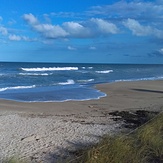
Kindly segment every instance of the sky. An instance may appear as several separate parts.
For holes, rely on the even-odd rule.
[[[163,0],[120,0],[55,0],[0,0],[0,61],[15,62],[42,62],[77,63],[107,63],[150,64],[163,64]]]

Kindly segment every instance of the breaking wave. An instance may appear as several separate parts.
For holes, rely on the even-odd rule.
[[[86,80],[78,80],[78,82],[90,82],[95,80],[93,79],[90,79]]]
[[[82,67],[82,69],[93,69],[93,67]]]
[[[50,67],[48,68],[45,67],[41,68],[20,68],[24,71],[38,71],[36,72],[41,71],[63,71],[74,70],[78,70],[78,67]]]
[[[96,73],[100,73],[104,74],[109,73],[114,71],[112,70],[106,70],[102,71],[96,71]]]
[[[30,76],[45,76],[52,75],[52,73],[48,74],[49,73],[19,73],[19,75]]]
[[[8,90],[21,89],[26,89],[35,88],[37,86],[33,85],[31,86],[20,86],[10,87],[0,88],[0,92]]]
[[[61,85],[66,85],[75,84],[75,81],[71,79],[67,80],[67,82],[61,82],[57,84]]]

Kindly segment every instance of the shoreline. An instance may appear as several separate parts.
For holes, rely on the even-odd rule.
[[[120,124],[113,121],[109,113],[113,111],[133,111],[138,110],[161,111],[163,104],[163,80],[156,80],[152,81],[116,82],[113,83],[101,84],[94,86],[100,91],[104,92],[108,95],[97,100],[79,101],[55,102],[38,102],[34,103],[18,102],[7,100],[0,100],[0,130],[1,128],[0,137],[0,152],[1,150],[0,158],[4,159],[14,155],[18,156],[22,159],[27,159],[47,162],[52,159],[57,160],[69,150],[72,149],[80,148],[86,145],[97,142],[102,135],[107,134],[113,134],[119,130]]]
[[[125,81],[101,84],[98,84],[94,86],[94,88],[106,94],[107,95],[98,99],[85,100],[81,101],[76,101],[52,102],[23,102],[11,100],[4,99],[0,99],[0,111],[13,111],[40,113],[46,113],[48,112],[52,114],[64,111],[68,113],[67,111],[72,111],[71,107],[75,108],[73,110],[75,113],[85,111],[94,107],[100,106],[111,111],[116,109],[118,110],[125,109],[131,109],[138,105],[139,102],[140,107],[146,107],[156,104],[154,105],[158,105],[160,104],[159,99],[158,101],[156,97],[161,98],[160,94],[162,94],[163,90],[162,86],[163,84],[163,80],[147,80],[145,81]],[[122,101],[121,105],[120,105],[115,101]],[[147,101],[154,98],[155,99],[153,104],[152,101]],[[77,108],[83,107],[83,109],[81,110]],[[142,101],[141,97],[145,99]],[[104,107],[106,105],[109,107]],[[162,102],[161,105],[163,105]],[[150,102],[151,104],[149,105]]]

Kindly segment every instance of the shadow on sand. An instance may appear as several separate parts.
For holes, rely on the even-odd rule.
[[[143,92],[155,93],[159,93],[163,94],[163,91],[154,90],[142,89],[131,89],[131,90]]]

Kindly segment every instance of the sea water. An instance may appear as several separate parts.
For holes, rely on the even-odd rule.
[[[72,100],[77,100],[77,101],[93,99],[98,99],[107,95],[103,92],[101,92],[95,88],[95,84],[104,83],[108,83],[120,81],[127,81],[150,80],[156,80],[163,79],[163,65],[159,65],[121,64],[72,64],[40,63],[8,63],[0,62],[0,98],[5,99],[28,102],[46,102],[55,101],[60,102]]]

